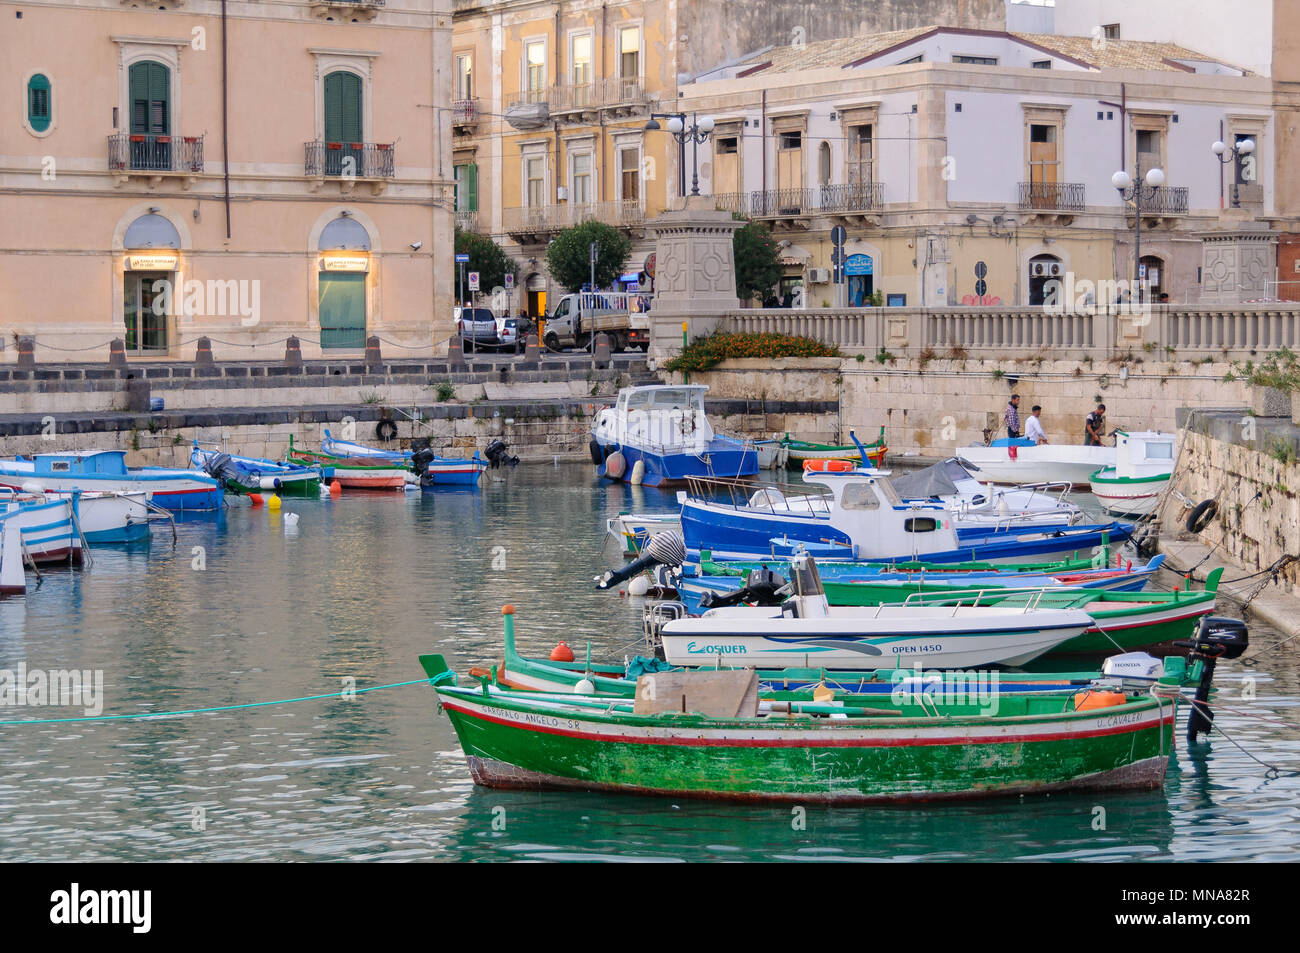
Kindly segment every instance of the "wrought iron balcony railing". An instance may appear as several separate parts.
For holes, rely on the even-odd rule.
[[[741,214],[756,218],[797,217],[818,214],[846,214],[878,211],[884,207],[884,185],[881,181],[857,184],[827,185],[809,189],[786,189],[744,192],[718,193],[708,197],[717,209]],[[685,198],[674,199],[673,207],[678,208],[684,206]]]
[[[1185,187],[1177,187],[1161,186],[1157,187],[1143,186],[1141,201],[1143,215],[1172,215],[1187,214],[1189,205],[1189,189]]]
[[[643,203],[639,200],[617,200],[582,204],[570,203],[551,205],[507,208],[503,210],[503,223],[505,231],[512,234],[538,234],[556,231],[587,220],[594,219],[616,226],[628,227],[642,224],[645,220]]]
[[[1062,211],[1083,211],[1085,206],[1085,185],[1080,183],[1022,182],[1019,185],[1019,208],[1024,209],[1034,209]]]
[[[472,98],[453,101],[452,110],[452,120],[453,126],[468,126],[477,122],[480,114],[479,100]]]
[[[350,177],[368,179],[391,178],[395,176],[394,149],[393,143],[375,143],[311,141],[305,143],[305,174],[309,176]]]
[[[466,232],[473,232],[477,231],[478,219],[478,211],[456,211],[454,214],[455,227]]]
[[[552,113],[561,113],[588,110],[643,106],[650,101],[641,78],[613,78],[585,84],[553,86],[547,90],[546,100]]]
[[[135,171],[157,173],[201,173],[204,167],[203,148],[204,136],[182,136],[147,134],[116,134],[108,137],[108,163],[110,171],[121,172]]]

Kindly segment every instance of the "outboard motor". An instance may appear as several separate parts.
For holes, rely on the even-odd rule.
[[[226,453],[216,453],[209,457],[204,469],[211,476],[223,485],[232,484],[238,485],[247,480],[241,481],[241,474],[239,468],[234,464],[230,455]]]
[[[1208,696],[1216,665],[1220,659],[1229,660],[1240,657],[1249,645],[1247,626],[1243,621],[1231,618],[1206,616],[1201,619],[1193,640],[1174,642],[1177,646],[1191,649],[1187,658],[1192,661],[1199,660],[1203,662],[1202,674],[1195,693],[1193,708],[1188,720],[1187,741],[1195,744],[1198,734],[1210,732],[1214,716],[1208,705]]]
[[[437,456],[435,452],[427,446],[426,446],[412,453],[410,464],[416,474],[423,476],[427,470],[428,466]]]
[[[483,452],[491,468],[495,469],[504,465],[512,468],[519,463],[519,458],[508,453],[507,444],[499,438],[493,440]]]
[[[747,576],[744,587],[726,595],[719,596],[712,592],[705,592],[700,599],[700,608],[705,609],[729,607],[753,602],[759,606],[779,606],[789,594],[788,580],[764,566],[751,571]]]
[[[639,557],[618,570],[612,570],[595,579],[597,588],[603,590],[611,588],[647,569],[661,564],[675,566],[684,562],[686,555],[683,537],[678,533],[669,531],[656,534],[649,539]]]

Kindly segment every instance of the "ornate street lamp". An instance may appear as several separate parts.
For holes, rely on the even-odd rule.
[[[686,113],[674,113],[668,114],[652,113],[650,119],[643,128],[647,131],[655,131],[664,128],[679,142],[679,167],[681,171],[681,194],[685,196],[685,173],[684,169],[685,151],[685,144],[689,141],[693,143],[693,156],[692,195],[699,195],[698,180],[698,144],[706,140],[714,128],[714,120],[707,116],[702,119],[697,119],[696,114],[691,114],[691,125],[686,125]],[[661,127],[657,121],[658,117],[667,119],[666,127]]]
[[[1114,173],[1111,178],[1112,185],[1116,188],[1120,195],[1122,203],[1131,201],[1135,209],[1135,231],[1134,296],[1136,301],[1140,301],[1142,288],[1140,254],[1143,197],[1154,198],[1157,189],[1165,184],[1165,173],[1159,168],[1152,168],[1146,173],[1144,186],[1139,160],[1135,168],[1138,177],[1137,181],[1122,169]]]
[[[1212,151],[1222,164],[1230,164],[1243,157],[1253,154],[1257,146],[1253,139],[1245,139],[1236,143],[1230,148],[1222,141],[1215,141],[1212,145]],[[1232,208],[1240,208],[1239,197],[1239,185],[1234,174]]]

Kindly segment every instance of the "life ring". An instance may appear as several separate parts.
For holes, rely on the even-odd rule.
[[[397,426],[394,421],[385,419],[378,422],[375,431],[376,437],[382,441],[387,441],[396,439],[398,432]]]
[[[852,461],[840,459],[822,459],[806,459],[803,463],[804,472],[848,472],[856,468]]]
[[[1217,513],[1217,502],[1213,499],[1207,499],[1195,507],[1186,522],[1186,527],[1189,532],[1199,534],[1209,525]]]

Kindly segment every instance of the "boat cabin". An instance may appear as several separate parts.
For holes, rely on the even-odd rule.
[[[805,472],[804,482],[824,485],[832,492],[829,523],[853,541],[852,556],[859,559],[890,558],[909,553],[914,559],[932,553],[954,550],[960,546],[952,517],[944,504],[919,501],[902,501],[885,471],[859,471],[845,473],[823,472]]]
[[[34,476],[60,476],[92,474],[97,475],[129,475],[125,460],[125,450],[88,450],[59,453],[34,454],[32,459]]]
[[[1170,473],[1174,465],[1175,437],[1172,433],[1163,433],[1156,431],[1128,432],[1120,430],[1116,435],[1115,471],[1117,476],[1130,478],[1155,476]]]
[[[686,451],[705,446],[713,439],[714,433],[705,413],[704,396],[709,388],[705,385],[650,385],[620,389],[615,409],[603,411],[597,426],[597,434],[603,439],[636,447],[661,448]]]

